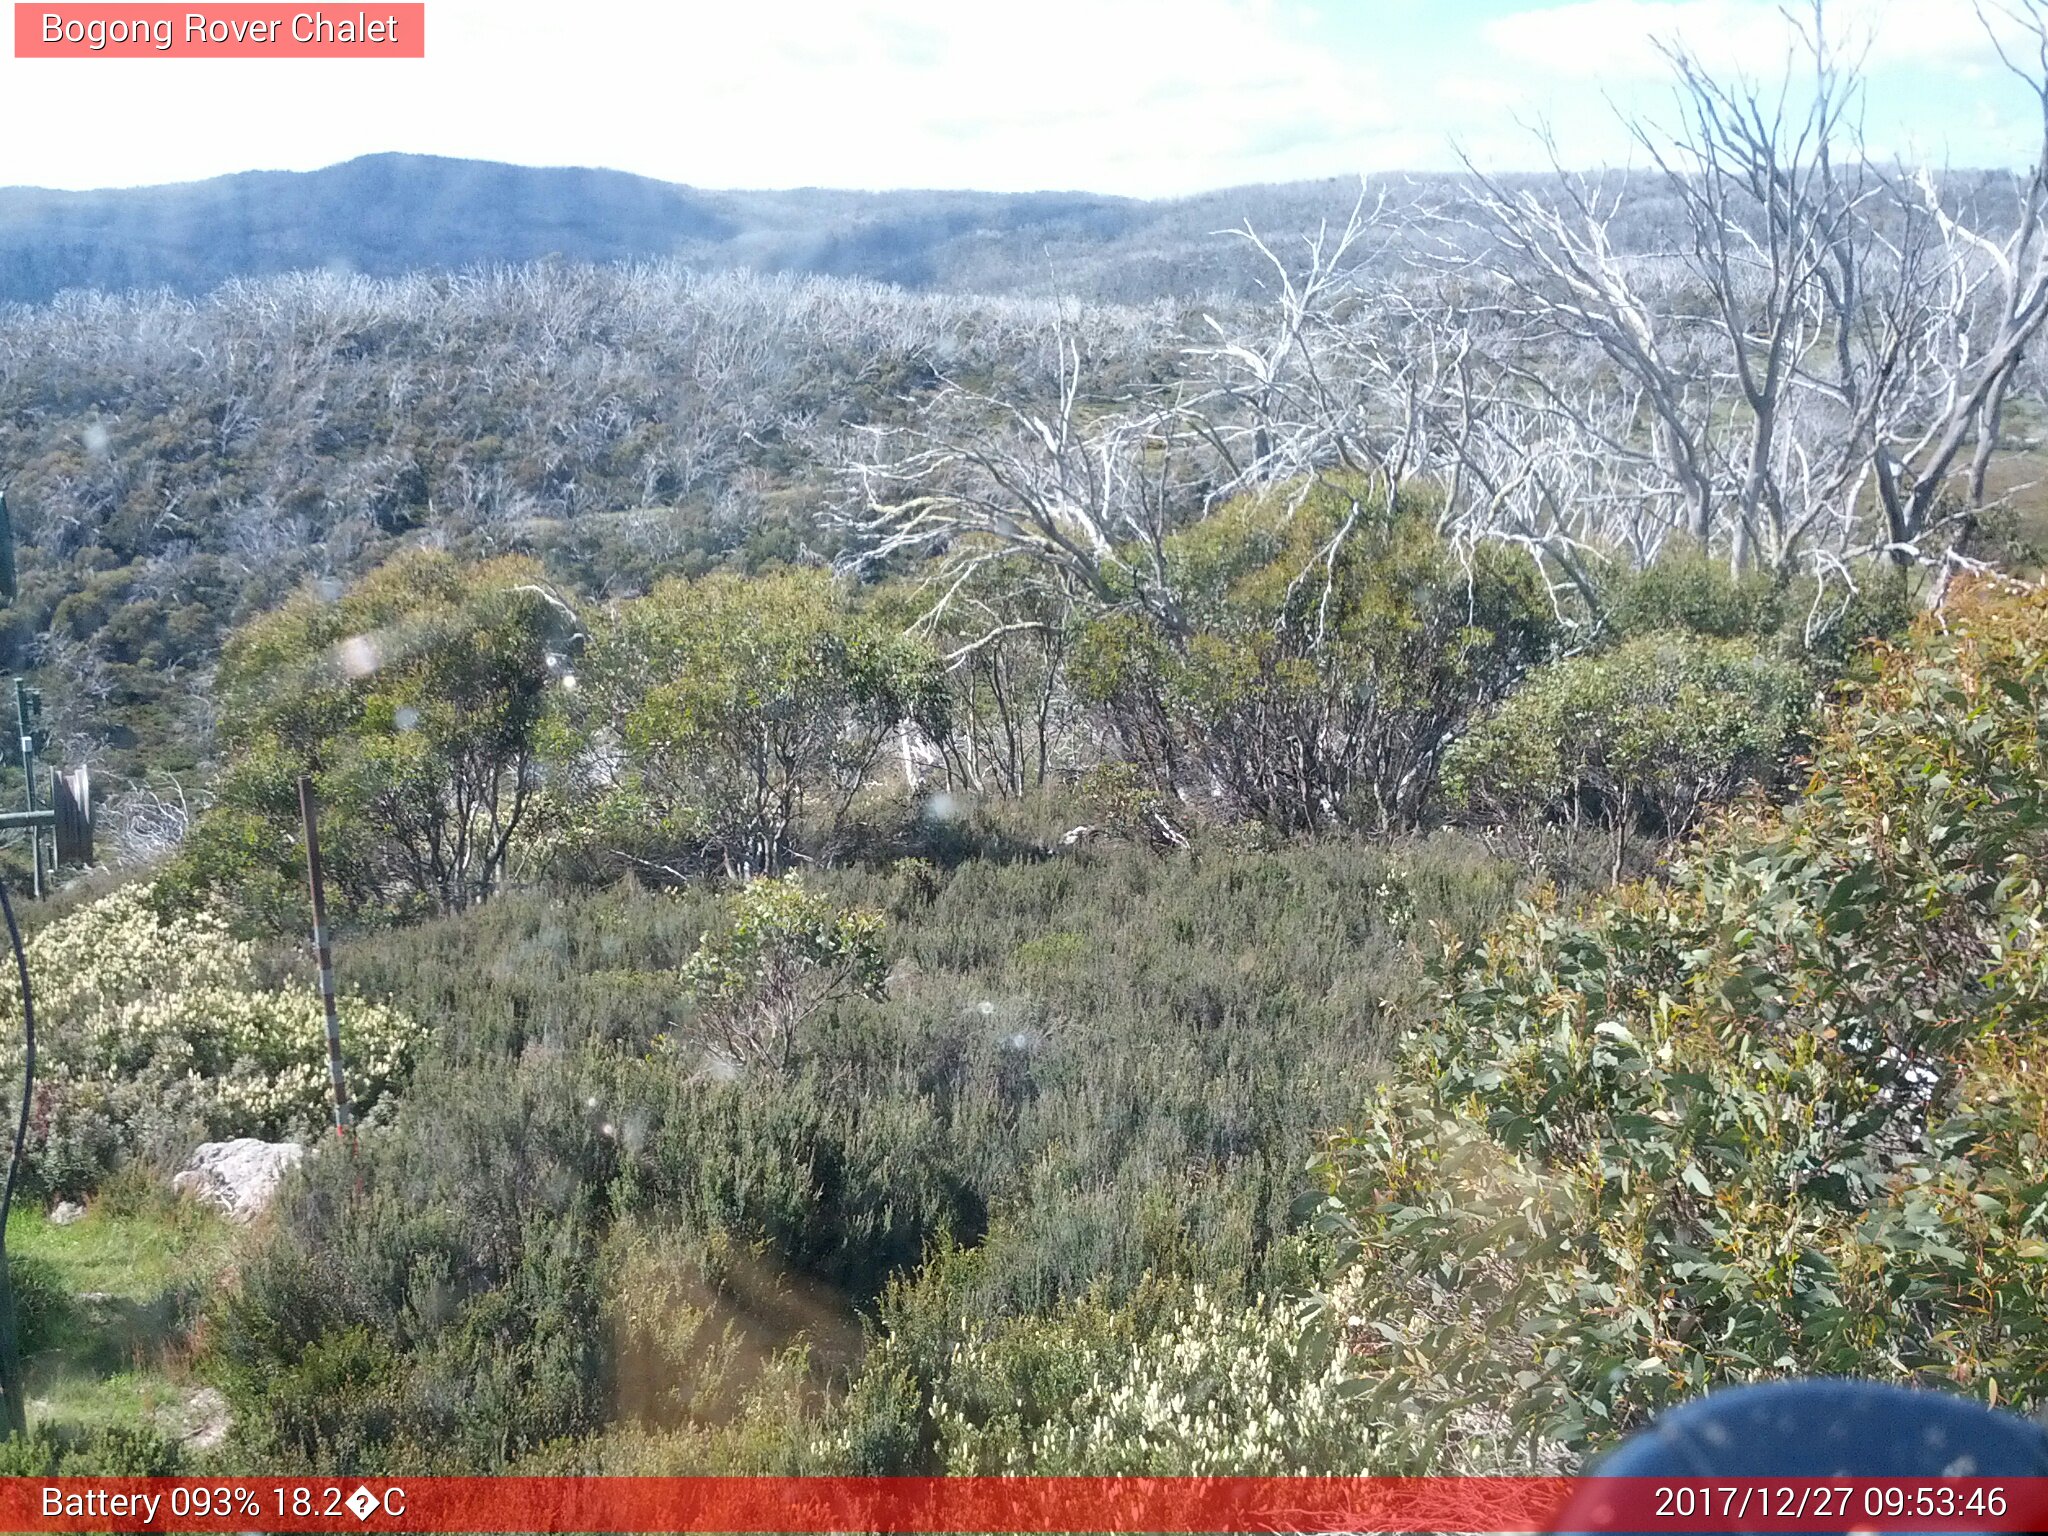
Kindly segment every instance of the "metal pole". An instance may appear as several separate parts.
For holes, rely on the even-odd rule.
[[[0,599],[10,604],[18,597],[18,590],[12,518],[8,509],[4,485],[0,487]]]
[[[15,682],[20,754],[26,785],[27,809],[32,814],[37,810],[35,780],[35,750],[31,710],[31,693],[23,679],[17,678]],[[44,894],[42,833],[38,824],[28,827],[32,856],[32,896],[40,900]]]
[[[316,796],[309,776],[298,778],[298,790],[307,853],[310,895],[313,917],[313,935],[325,1021],[335,1128],[339,1136],[349,1136],[353,1112],[346,1090],[328,930],[325,911],[323,874],[318,837]]]

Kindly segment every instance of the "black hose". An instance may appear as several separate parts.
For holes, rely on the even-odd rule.
[[[23,1157],[32,1101],[35,1061],[35,1032],[31,986],[23,942],[4,880],[0,880],[0,913],[5,920],[17,967],[24,1020],[25,1049],[22,1097],[4,1187],[0,1187],[0,1395],[11,1435],[26,1436],[27,1430],[17,1324],[5,1247],[7,1223]]]

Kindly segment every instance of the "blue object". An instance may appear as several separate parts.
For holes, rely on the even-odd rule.
[[[1852,1380],[1803,1380],[1727,1389],[1670,1410],[1591,1467],[1591,1477],[1889,1478],[2048,1477],[2048,1430],[2033,1422],[1951,1394]],[[1573,1529],[1571,1507],[1559,1522],[1559,1530]]]

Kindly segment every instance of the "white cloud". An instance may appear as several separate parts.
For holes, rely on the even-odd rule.
[[[1460,0],[1041,0],[1004,4],[916,0],[431,0],[425,61],[0,60],[0,181],[81,187],[184,179],[252,168],[310,169],[377,149],[542,163],[603,165],[701,186],[1076,188],[1157,196],[1243,182],[1444,166],[1453,133],[1483,162],[1512,168],[1535,159],[1516,116],[1553,120],[1567,157],[1590,161],[1627,155],[1603,96],[1633,111],[1665,105],[1653,35],[1684,35],[1714,69],[1774,67],[1787,35],[1774,0],[1574,0],[1483,20]],[[1951,82],[1995,66],[1966,0],[1830,0],[1831,14],[1874,26],[1873,68],[1938,71]],[[1974,98],[2007,90],[1988,76],[1953,115],[1919,108],[1922,122],[1980,133]],[[1877,129],[1911,91],[1872,101]]]
[[[0,178],[79,186],[152,180],[258,166],[303,168],[383,147],[544,163],[598,163],[707,186],[927,184],[1009,189],[1069,186],[1148,192],[1188,190],[1299,163],[1311,139],[1339,160],[1392,123],[1370,66],[1321,49],[1285,0],[1035,0],[1029,5],[962,5],[950,0],[699,0],[654,6],[615,0],[432,0],[427,59],[419,62],[0,61],[0,137],[18,148],[39,140],[33,175]]]

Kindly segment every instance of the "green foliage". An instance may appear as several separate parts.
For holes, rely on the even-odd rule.
[[[1134,614],[1111,614],[1090,623],[1072,668],[1081,693],[1106,712],[1127,757],[1163,788],[1203,793],[1219,785],[1230,809],[1288,833],[1350,821],[1381,829],[1413,823],[1431,793],[1441,744],[1475,712],[1502,694],[1552,644],[1549,611],[1532,565],[1514,552],[1486,545],[1461,557],[1444,542],[1424,506],[1391,507],[1371,488],[1334,478],[1234,503],[1170,539],[1165,555],[1183,606],[1178,627]]]
[[[616,1207],[691,1234],[723,1238],[729,1261],[810,1290],[825,1319],[872,1300],[892,1278],[911,1271],[940,1242],[977,1239],[986,1224],[985,1199],[968,1181],[956,1136],[935,1107],[903,1095],[865,1105],[814,1070],[782,1084],[686,1075],[667,1062],[633,1063],[593,1076],[594,1095],[627,1146],[610,1198]]]
[[[1939,1381],[2001,1400],[2035,1398],[2048,1358],[2044,1041],[2043,828],[2048,826],[2048,601],[2037,592],[2005,600],[1967,594],[1907,647],[1881,652],[1875,678],[1835,715],[1816,747],[1812,787],[1791,812],[1740,815],[1689,852],[1666,883],[1622,889],[1577,918],[1538,908],[1449,964],[1443,1018],[1405,1041],[1396,1074],[1327,1153],[1324,1225],[1357,1245],[1356,1310],[1374,1324],[1360,1389],[1388,1412],[1418,1412],[1436,1434],[1471,1404],[1511,1403],[1521,1434],[1598,1445],[1663,1405],[1717,1384],[1791,1371]]]
[[[1652,565],[1611,573],[1600,593],[1605,636],[1623,641],[1670,631],[1719,640],[1750,640],[1792,658],[1838,670],[1866,641],[1901,636],[1919,606],[1901,569],[1885,564],[1837,574],[1824,582],[1779,571],[1730,572],[1727,562],[1688,548],[1665,550]]]
[[[1096,1286],[1055,1302],[1038,1314],[988,1316],[975,1310],[981,1254],[947,1253],[916,1281],[893,1291],[884,1310],[889,1326],[830,1425],[826,1462],[871,1475],[938,1473],[950,1475],[1286,1475],[1300,1472],[1357,1473],[1374,1467],[1381,1435],[1371,1418],[1355,1410],[1343,1353],[1344,1332],[1287,1305],[1215,1297],[1201,1282],[1161,1275],[1119,1298]]]
[[[607,1375],[597,1320],[607,1280],[597,1260],[602,1236],[591,1194],[602,1187],[616,1155],[566,1063],[550,1061],[530,1071],[426,1083],[389,1128],[365,1130],[355,1153],[329,1140],[309,1157],[301,1198],[285,1208],[239,1265],[238,1286],[220,1296],[209,1330],[209,1366],[236,1411],[237,1453],[250,1464],[282,1468],[491,1470],[563,1436],[588,1433],[603,1421]]]
[[[82,1194],[130,1157],[159,1162],[179,1156],[196,1141],[234,1136],[291,1137],[317,1132],[326,1119],[329,1091],[321,1004],[310,988],[268,988],[258,982],[253,945],[233,938],[219,915],[205,912],[161,916],[151,886],[133,884],[33,932],[26,945],[39,1022],[37,1078],[25,1172],[33,1188]],[[348,997],[341,1008],[351,1092],[360,1112],[372,1111],[406,1079],[425,1033],[413,1020],[387,1007]],[[0,991],[0,1077],[18,1077],[22,1058],[18,995]]]
[[[48,1260],[33,1254],[9,1252],[6,1258],[8,1279],[15,1318],[17,1347],[22,1357],[32,1356],[50,1344],[63,1328],[72,1300],[63,1285],[60,1273]]]
[[[32,1424],[28,1436],[0,1442],[0,1476],[45,1478],[60,1477],[125,1478],[190,1476],[194,1471],[180,1446],[151,1429],[134,1426],[98,1426],[84,1430],[45,1423]]]
[[[1777,634],[1786,622],[1790,592],[1779,574],[1763,570],[1732,574],[1727,562],[1690,547],[1666,551],[1653,564],[1612,577],[1606,597],[1606,624],[1622,639],[1673,631],[1709,638],[1759,640]]]
[[[1507,819],[1542,816],[1578,824],[1583,818],[1621,833],[1634,824],[1667,836],[1685,832],[1705,808],[1754,785],[1771,785],[1798,744],[1812,709],[1813,686],[1802,667],[1769,657],[1747,640],[1706,640],[1666,632],[1625,642],[1613,652],[1556,662],[1540,670],[1446,754],[1443,773],[1451,804]]]
[[[1207,1476],[1367,1475],[1387,1464],[1401,1426],[1355,1392],[1346,1329],[1284,1307],[1224,1305],[1199,1287],[1160,1322],[1139,1334],[1125,1312],[1076,1307],[995,1329],[969,1322],[962,1329],[932,1411],[938,1463],[949,1473],[966,1475]],[[1484,1455],[1482,1426],[1474,1424],[1467,1440],[1482,1442],[1482,1454],[1461,1457],[1457,1470],[1466,1475],[1502,1469],[1498,1459]]]
[[[868,910],[843,909],[804,888],[798,876],[752,879],[732,893],[725,903],[728,926],[716,934],[707,933],[683,969],[683,980],[699,1002],[699,1023],[731,1062],[744,1066],[786,1070],[797,1047],[801,1028],[815,1013],[842,996],[857,995],[878,999],[886,996],[887,971],[881,915]]]
[[[722,1063],[713,1035],[673,978],[704,935],[730,920],[701,890],[509,894],[473,911],[352,943],[350,977],[439,1025],[432,1059],[387,1124],[364,1132],[359,1166],[320,1151],[298,1198],[257,1241],[214,1321],[215,1360],[249,1440],[235,1453],[263,1465],[646,1467],[647,1457],[721,1469],[835,1468],[810,1447],[817,1391],[856,1370],[863,1319],[897,1341],[876,1369],[908,1380],[903,1402],[857,1376],[873,1417],[846,1455],[870,1467],[924,1467],[953,1318],[1021,1319],[1091,1294],[1111,1309],[1164,1284],[1179,1298],[1197,1280],[1224,1304],[1307,1284],[1315,1267],[1284,1228],[1312,1136],[1369,1091],[1387,1017],[1422,985],[1410,932],[1430,923],[1473,934],[1502,911],[1517,877],[1469,841],[1450,836],[1386,848],[1343,840],[1267,853],[1204,850],[1199,858],[1112,847],[1021,863],[974,859],[927,875],[883,935],[892,974],[887,1000],[850,996],[813,1014],[787,1072]],[[890,902],[900,883],[892,869],[810,873],[800,894],[821,915]],[[524,1374],[531,1392],[469,1399],[466,1371],[491,1384]],[[646,1373],[655,1357],[689,1363],[665,1381]]]
[[[220,805],[179,859],[178,883],[274,912],[303,871],[298,846],[297,776],[312,775],[322,806],[322,842],[331,888],[345,909],[457,910],[492,893],[521,842],[534,834],[539,801],[536,750],[565,619],[530,562],[509,558],[474,567],[444,554],[416,551],[395,558],[335,599],[310,590],[235,633],[224,650],[220,675],[220,737],[227,761],[218,785]]]
[[[571,846],[643,870],[678,872],[710,864],[732,874],[780,874],[813,812],[836,824],[864,784],[889,736],[904,724],[941,737],[947,729],[947,693],[931,649],[851,607],[821,571],[789,571],[749,580],[728,576],[662,583],[644,598],[621,605],[593,635],[577,698],[584,740],[571,743],[569,773],[595,801],[572,833]]]
[[[957,1200],[932,1118],[913,1103],[827,1109],[815,1081],[761,1089],[693,1078],[664,1058],[622,1060],[591,1051],[424,1083],[389,1128],[365,1133],[356,1160],[329,1146],[315,1155],[304,1194],[260,1239],[212,1318],[210,1364],[237,1411],[238,1456],[260,1466],[498,1471],[621,1421],[662,1429],[739,1409],[731,1398],[784,1397],[805,1370],[789,1358],[749,1380],[740,1355],[825,1345],[858,1333],[847,1308],[950,1234]],[[648,1374],[660,1357],[687,1363],[672,1379]]]

